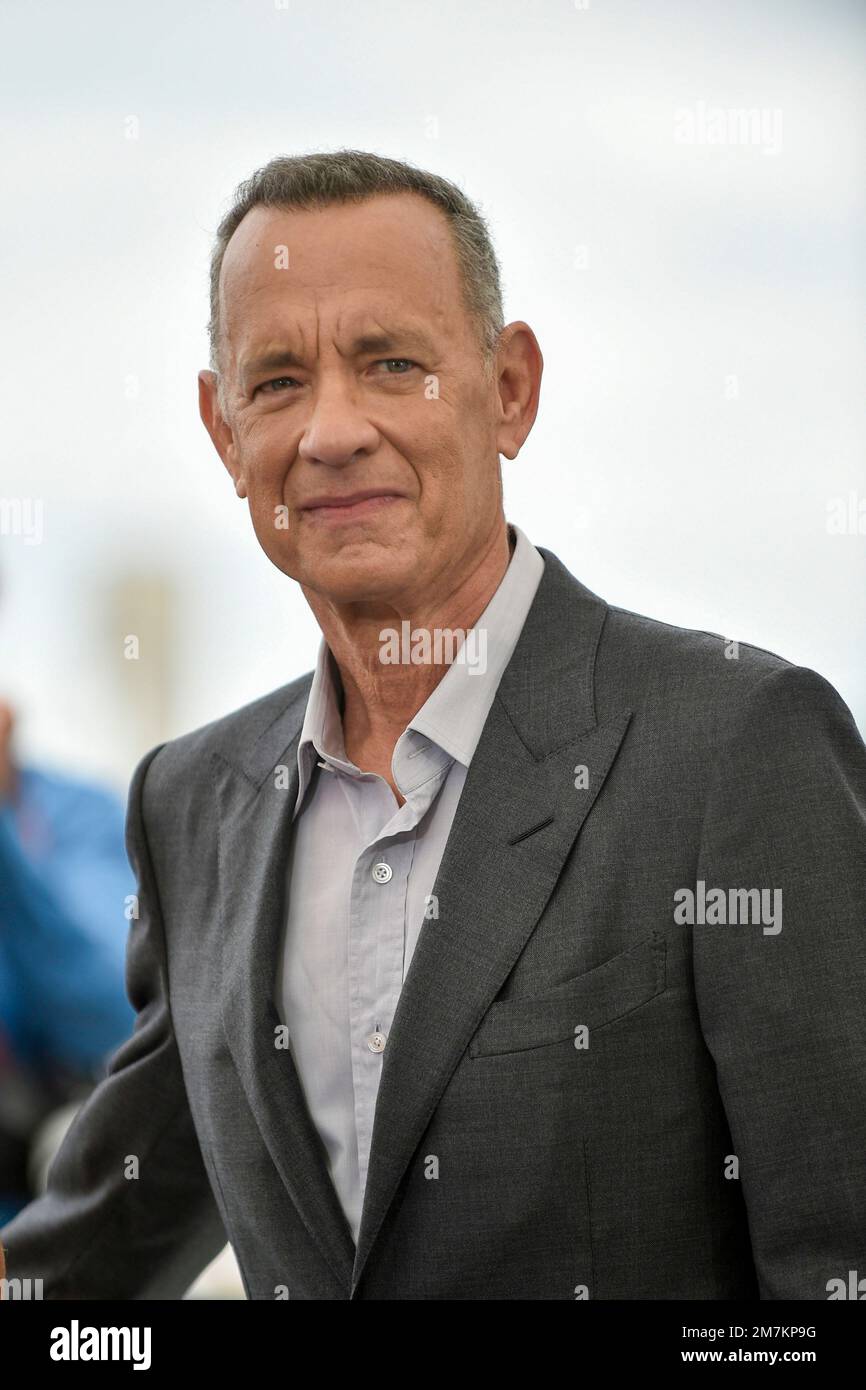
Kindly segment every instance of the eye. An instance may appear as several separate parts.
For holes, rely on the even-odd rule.
[[[389,359],[383,359],[375,365],[392,364],[397,364],[405,368],[410,369],[419,365],[410,359],[398,358],[391,358]],[[385,374],[392,375],[405,375],[407,371],[389,372]]]
[[[274,394],[278,393],[278,388],[282,388],[288,383],[299,384],[296,379],[289,377],[280,377],[265,382],[255,388],[254,395],[260,391],[269,394]]]

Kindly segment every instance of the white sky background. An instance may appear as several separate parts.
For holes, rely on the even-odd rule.
[[[866,534],[827,534],[828,502],[853,492],[864,507],[864,105],[866,5],[836,1],[593,0],[585,11],[568,0],[419,0],[191,3],[4,3],[0,18],[1,495],[43,500],[44,542],[0,535],[0,689],[20,710],[20,748],[27,757],[109,778],[121,792],[144,745],[122,689],[123,652],[105,622],[106,588],[121,571],[165,576],[174,593],[166,738],[212,719],[311,669],[319,633],[298,589],[267,562],[196,413],[196,370],[206,364],[207,262],[212,233],[236,183],[275,154],[353,146],[408,159],[457,180],[488,216],[504,270],[506,319],[526,318],[539,336],[546,363],[539,420],[517,461],[504,461],[507,515],[605,599],[660,619],[748,640],[827,675],[866,730]],[[679,143],[675,112],[699,105],[781,112],[781,148]],[[138,139],[127,139],[128,116],[140,122]]]

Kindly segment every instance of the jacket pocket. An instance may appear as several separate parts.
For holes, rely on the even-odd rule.
[[[644,1005],[666,988],[666,941],[662,932],[653,932],[650,936],[591,970],[564,983],[542,996],[504,1000],[492,1004],[469,1044],[469,1056],[473,1058],[535,1049],[573,1038],[578,1027],[585,1024],[590,1030],[602,1027]]]

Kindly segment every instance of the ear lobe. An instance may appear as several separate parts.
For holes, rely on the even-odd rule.
[[[529,325],[521,321],[516,321],[505,328],[500,336],[498,385],[501,411],[498,443],[498,451],[510,460],[517,457],[533,426],[538,411],[543,362],[541,351],[535,335]]]

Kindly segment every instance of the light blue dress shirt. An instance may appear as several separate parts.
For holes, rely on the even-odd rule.
[[[438,914],[432,890],[469,766],[502,675],[512,655],[543,572],[544,560],[518,527],[510,527],[516,544],[504,577],[465,643],[466,658],[453,663],[396,743],[390,767],[405,804],[400,806],[387,780],[375,773],[361,771],[346,756],[338,699],[338,673],[326,642],[321,642],[298,749],[299,786],[288,857],[287,916],[281,946],[275,998],[278,1014],[284,1023],[310,1114],[327,1151],[331,1177],[356,1242],[359,1230],[383,1056],[402,987],[422,926]]]

